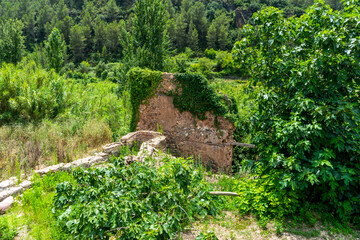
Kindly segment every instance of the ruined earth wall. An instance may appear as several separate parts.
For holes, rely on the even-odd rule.
[[[234,142],[233,133],[235,129],[234,124],[222,117],[218,117],[219,126],[215,126],[215,118],[211,113],[206,113],[207,120],[200,120],[192,115],[190,112],[180,112],[173,104],[173,97],[168,94],[170,91],[175,90],[176,86],[173,80],[175,75],[164,73],[163,80],[155,95],[147,100],[145,104],[141,105],[139,111],[140,115],[137,130],[151,130],[156,131],[160,126],[167,138],[167,147],[171,149],[174,154],[186,157],[189,156],[195,156],[200,157],[205,166],[211,166],[212,169],[228,171],[231,169],[232,153],[233,148],[231,144]]]

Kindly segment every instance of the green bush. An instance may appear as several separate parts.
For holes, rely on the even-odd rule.
[[[190,60],[188,56],[184,53],[180,53],[180,54],[174,56],[170,58],[166,59],[165,64],[165,68],[164,70],[168,72],[178,72],[182,73],[187,72],[190,64]]]
[[[280,174],[277,170],[268,171],[268,174],[264,174],[263,169],[259,169],[257,173],[263,174],[260,176],[253,174],[238,181],[237,187],[237,191],[241,197],[235,199],[235,203],[240,210],[240,214],[253,214],[261,220],[268,220],[272,218],[278,219],[282,219],[295,213],[296,213],[301,206],[297,192],[286,189],[279,188],[277,180]]]
[[[209,214],[215,215],[217,211],[214,204],[215,200],[205,192],[211,190],[210,185],[204,179],[202,172],[193,168],[190,161],[182,159],[163,159],[163,165],[154,167],[155,162],[149,159],[143,163],[135,162],[129,166],[125,166],[123,157],[112,159],[114,167],[100,168],[85,170],[80,169],[72,172],[77,184],[66,182],[59,184],[56,188],[56,195],[54,199],[54,210],[59,225],[64,232],[72,235],[76,239],[109,239],[110,235],[123,239],[172,239],[180,231],[195,217],[204,217]]]
[[[0,70],[0,124],[9,123],[17,121],[38,121],[45,118],[54,118],[63,111],[68,106],[70,95],[64,82],[64,79],[53,71],[48,71],[38,68],[33,62],[29,63],[24,62],[16,66],[9,64],[3,64]]]
[[[222,73],[223,74],[233,74],[237,73],[236,69],[234,66],[233,58],[231,53],[226,51],[217,51],[216,58],[215,57],[216,65],[216,69],[217,71]]]
[[[213,61],[216,57],[216,55],[217,51],[212,48],[211,49],[207,49],[204,51],[205,57],[210,58],[208,59],[213,59]]]
[[[253,83],[260,83],[265,86],[258,100],[259,105],[258,112],[255,116],[253,141],[258,147],[260,160],[258,166],[262,174],[270,175],[277,191],[287,191],[297,193],[310,203],[319,202],[328,206],[332,213],[345,221],[360,222],[360,196],[358,192],[360,169],[359,159],[360,153],[360,122],[359,99],[360,69],[359,65],[360,57],[358,53],[360,46],[358,38],[360,31],[358,15],[360,9],[358,1],[346,1],[342,12],[334,11],[320,1],[311,7],[299,18],[285,18],[282,11],[274,8],[268,8],[252,16],[255,25],[246,25],[243,30],[244,38],[234,46],[235,60],[250,72]]]
[[[190,71],[203,74],[206,78],[211,79],[213,79],[216,74],[214,71],[215,69],[216,64],[215,61],[212,60],[207,58],[199,58],[196,62],[190,65]]]
[[[17,233],[16,229],[11,228],[6,220],[2,217],[0,217],[0,239],[5,240],[13,240]]]

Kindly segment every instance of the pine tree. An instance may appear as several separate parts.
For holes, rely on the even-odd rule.
[[[48,68],[50,69],[54,68],[56,72],[59,72],[64,62],[64,58],[66,50],[66,46],[65,41],[61,39],[61,35],[59,30],[56,28],[54,28],[49,37],[48,40],[45,44],[46,53]]]
[[[198,33],[192,21],[191,21],[189,26],[188,39],[188,45],[193,51],[197,51],[199,50],[198,41]]]
[[[119,11],[120,13],[119,7],[117,5],[115,0],[109,0],[105,7],[105,14],[106,12],[108,22],[112,22],[117,20],[119,16]]]
[[[77,25],[76,25],[72,27],[70,31],[70,48],[75,62],[79,63],[79,62],[83,60],[84,54],[84,50],[86,46],[85,42],[86,40],[85,33],[84,35],[84,30],[81,26]]]
[[[101,52],[105,44],[106,38],[106,23],[99,18],[101,17],[97,17],[95,20],[94,29],[94,40],[93,38],[94,48],[95,52]]]
[[[187,41],[186,37],[187,39],[186,30],[188,25],[185,20],[184,14],[179,14],[176,19],[175,26],[175,31],[176,47],[180,50],[182,50],[186,47]]]
[[[213,48],[215,49],[216,47],[217,33],[216,29],[215,24],[211,24],[208,30],[207,38],[207,42],[208,48]]]

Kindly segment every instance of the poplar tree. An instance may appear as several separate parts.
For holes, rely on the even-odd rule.
[[[168,53],[168,40],[166,28],[168,19],[165,6],[162,0],[138,0],[135,4],[134,16],[132,20],[133,22],[133,32],[132,32],[134,48],[138,65],[141,67],[147,67],[154,70],[162,70],[165,58]]]
[[[65,53],[66,51],[66,45],[64,41],[61,37],[60,31],[56,28],[55,27],[49,36],[48,40],[45,44],[47,63],[49,69],[55,69],[56,73],[60,71],[62,66],[63,66]]]

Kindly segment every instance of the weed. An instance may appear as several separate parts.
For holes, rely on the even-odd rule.
[[[14,238],[17,234],[17,232],[15,228],[10,227],[8,222],[6,218],[2,217],[0,217],[0,239],[5,240],[13,240]]]

